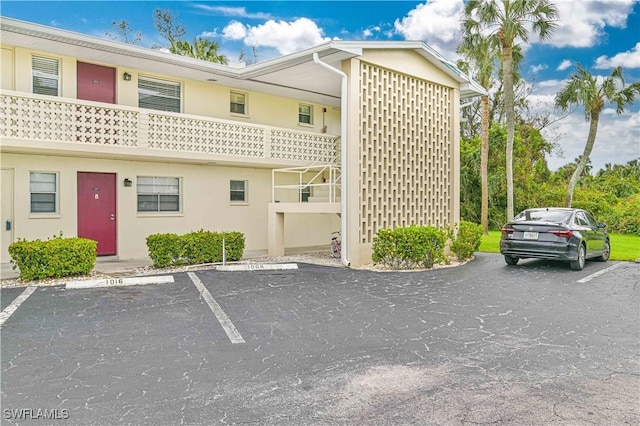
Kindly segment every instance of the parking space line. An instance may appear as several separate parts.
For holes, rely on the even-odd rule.
[[[228,336],[232,343],[236,344],[239,343],[246,343],[242,337],[229,318],[212,296],[195,273],[191,272],[187,272],[188,275],[218,320]]]
[[[621,262],[599,271],[577,281],[579,283],[584,283],[589,281],[592,279],[602,275],[624,264],[624,262]]]
[[[36,289],[36,286],[28,286],[19,296],[0,313],[0,328],[4,323],[18,308]]]

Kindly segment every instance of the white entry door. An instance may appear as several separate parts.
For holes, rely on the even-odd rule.
[[[12,169],[2,169],[0,176],[1,203],[0,214],[0,243],[1,247],[0,254],[0,261],[3,263],[7,263],[11,260],[8,251],[8,247],[13,241],[13,230],[14,226],[13,209],[13,205],[14,199],[13,195],[14,191],[14,177]]]

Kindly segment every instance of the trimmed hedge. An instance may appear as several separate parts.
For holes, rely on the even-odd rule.
[[[240,232],[214,232],[201,230],[195,232],[191,232],[180,236],[173,233],[149,235],[146,239],[149,255],[156,267],[161,267],[222,262],[222,243],[224,238],[227,255],[227,260],[236,261],[242,258],[245,246],[245,236]]]
[[[96,251],[97,245],[96,241],[83,238],[62,238],[62,234],[45,241],[38,240],[30,241],[20,239],[10,245],[8,249],[14,269],[19,268],[20,272],[20,278],[26,280],[36,280],[50,278],[59,278],[71,276],[88,275],[94,268],[97,255]]]
[[[379,230],[374,238],[372,259],[376,263],[380,263],[392,269],[412,269],[417,267],[430,268],[436,263],[447,260],[444,251],[448,237],[448,231],[429,226],[411,226],[399,228]]]
[[[458,227],[458,233],[452,238],[452,242],[450,249],[461,261],[470,258],[480,245],[483,233],[483,228],[481,225],[471,222],[465,221],[461,221]]]

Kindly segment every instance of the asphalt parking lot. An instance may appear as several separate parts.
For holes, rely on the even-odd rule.
[[[121,424],[397,425],[412,424],[640,424],[640,264],[588,262],[583,272],[571,272],[567,265],[533,260],[508,268],[500,255],[479,254],[474,261],[459,267],[421,272],[371,272],[301,264],[297,271],[218,272],[214,270],[174,274],[174,283],[95,289],[36,288],[1,326],[1,376],[2,424],[116,425]],[[6,288],[1,293],[2,310],[13,307],[25,288]]]

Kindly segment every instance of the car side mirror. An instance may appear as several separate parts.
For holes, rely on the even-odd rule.
[[[599,223],[598,226],[598,228],[602,229],[606,228],[606,224],[604,223]]]

